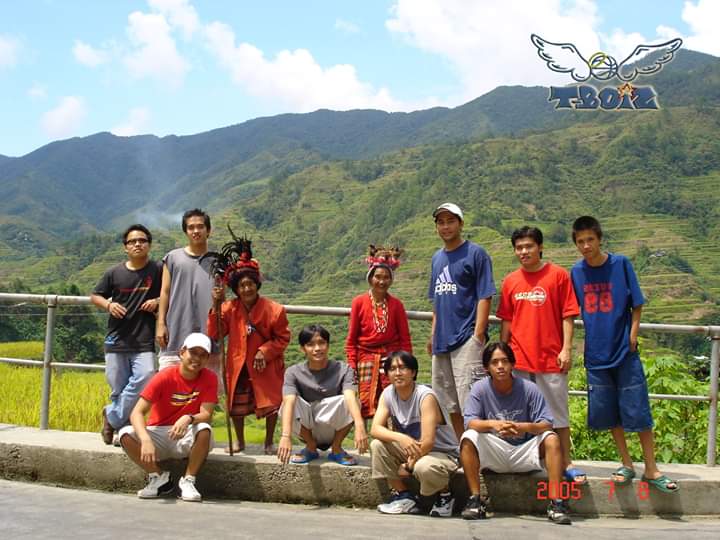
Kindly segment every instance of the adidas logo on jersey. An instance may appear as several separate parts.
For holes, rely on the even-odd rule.
[[[445,293],[457,294],[457,286],[452,280],[449,270],[448,266],[445,266],[440,274],[436,280],[436,283],[434,292],[437,296]]]

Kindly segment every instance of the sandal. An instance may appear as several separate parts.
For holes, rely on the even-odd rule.
[[[632,468],[624,466],[619,466],[613,474],[611,478],[612,482],[616,485],[621,486],[626,485],[631,483],[636,476],[636,472]],[[615,477],[621,477],[623,480],[616,480]]]
[[[319,453],[315,451],[309,451],[308,448],[303,448],[300,452],[296,454],[291,457],[290,462],[294,464],[306,464],[310,462],[319,458]]]
[[[568,482],[573,483],[579,486],[583,486],[588,483],[587,476],[586,472],[578,468],[573,467],[564,471],[564,479]],[[585,477],[581,480],[577,480],[578,477]]]
[[[358,464],[358,462],[356,458],[342,449],[339,453],[334,453],[330,452],[327,457],[328,461],[330,461],[346,466],[354,466]]]
[[[654,479],[649,479],[643,475],[642,480],[653,486],[661,491],[665,493],[673,493],[679,491],[679,486],[677,482],[668,477],[664,475]],[[672,485],[675,487],[668,487]]]

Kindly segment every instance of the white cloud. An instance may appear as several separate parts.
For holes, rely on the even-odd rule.
[[[114,135],[127,137],[147,132],[147,127],[150,116],[150,112],[147,108],[139,107],[130,110],[128,118],[121,124],[112,128],[111,131]]]
[[[651,44],[654,40],[647,39],[641,34],[637,32],[627,33],[620,29],[616,29],[609,35],[601,35],[604,47],[604,52],[612,56],[619,62],[625,60],[635,49],[639,44]],[[635,60],[639,59],[641,56],[635,58]]]
[[[79,40],[75,40],[73,48],[73,54],[76,60],[81,64],[93,68],[105,63],[109,60],[109,56],[107,52],[95,48]]]
[[[656,32],[659,38],[665,41],[679,37],[683,37],[682,36],[681,32],[674,28],[669,26],[664,25],[660,25],[656,27]]]
[[[84,101],[82,97],[72,96],[67,96],[62,98],[58,106],[43,115],[41,123],[43,129],[48,136],[54,139],[70,137],[75,134],[84,119],[87,115],[87,109]]]
[[[172,27],[177,27],[181,29],[186,40],[190,39],[199,26],[199,19],[195,8],[190,4],[188,0],[148,0],[150,7],[154,10],[166,17]]]
[[[687,23],[691,30],[692,34],[686,38],[684,44],[687,48],[717,56],[720,56],[720,33],[718,33],[718,21],[720,21],[720,2],[713,0],[698,0],[696,4],[691,1],[685,1],[682,13],[682,19]]]
[[[343,19],[339,18],[335,20],[334,29],[350,34],[356,34],[360,32],[359,26],[349,21]]]
[[[20,46],[17,40],[8,36],[0,35],[0,69],[6,67],[13,67],[17,62],[17,58]]]
[[[406,39],[408,43],[421,49],[445,57],[457,73],[462,85],[459,101],[475,98],[500,85],[566,83],[568,77],[550,72],[530,41],[530,34],[535,33],[550,41],[572,42],[589,56],[600,49],[600,38],[594,29],[599,22],[597,6],[593,0],[538,0],[531,2],[520,0],[506,0],[501,3],[469,2],[462,0],[397,0],[385,25],[392,32]]]
[[[190,67],[187,61],[179,54],[174,40],[171,35],[171,28],[163,14],[148,14],[136,11],[129,15],[127,33],[134,50],[124,58],[124,62],[131,75],[136,78],[152,78],[171,87],[177,87],[181,85]]]
[[[38,83],[35,83],[28,89],[27,94],[30,97],[34,99],[43,99],[47,97],[47,89],[45,86]]]
[[[235,44],[235,35],[231,28],[224,23],[214,22],[203,28],[209,49],[223,67],[228,70],[234,82],[251,95],[274,102],[279,102],[294,112],[305,112],[321,108],[344,110],[355,108],[377,108],[385,110],[405,110],[412,108],[412,104],[396,102],[386,88],[375,89],[372,85],[359,81],[354,65],[341,64],[324,68],[317,63],[310,52],[304,49],[284,50],[278,53],[274,59],[267,59],[259,48],[247,43]]]

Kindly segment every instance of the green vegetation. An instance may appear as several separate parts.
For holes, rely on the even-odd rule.
[[[707,402],[650,400],[655,424],[654,430],[657,462],[705,463],[707,448],[707,429],[709,417],[709,406]],[[708,395],[709,385],[696,379],[681,359],[665,350],[643,351],[643,361],[650,393],[661,394]],[[570,402],[573,445],[573,454],[576,459],[584,459],[618,461],[618,455],[610,432],[595,432],[587,429],[587,401],[582,398],[571,398]],[[573,389],[586,390],[585,370],[581,368],[578,360],[578,366],[572,369],[570,385]],[[629,450],[634,461],[642,462],[642,453],[637,435],[628,432],[627,437]]]
[[[10,342],[0,343],[0,357],[34,360],[42,360],[43,356],[44,345],[44,341],[19,341],[17,342]]]
[[[704,463],[706,458],[708,414],[708,403],[653,400],[651,404],[656,425],[655,432],[658,462]],[[84,373],[55,370],[52,380],[50,427],[54,429],[96,432],[101,428],[100,409],[107,402],[108,388],[102,373]],[[10,366],[0,363],[0,422],[21,425],[38,426],[42,373],[41,369]],[[708,384],[695,379],[680,359],[667,351],[661,349],[644,353],[645,368],[651,393],[698,395],[707,395]],[[586,428],[586,400],[582,398],[571,398],[571,419],[575,459],[617,461],[617,454],[609,432],[592,432]],[[14,352],[31,357],[42,356],[42,343],[0,344],[0,356],[14,356]],[[246,439],[249,443],[262,444],[264,437],[264,422],[249,416],[246,420]],[[579,358],[571,374],[571,388],[586,389],[585,371]],[[223,413],[214,415],[213,425],[216,441],[227,442],[227,431]],[[642,455],[636,436],[628,434],[629,447],[634,460],[641,461]],[[420,382],[429,382],[429,366],[421,366]]]
[[[54,370],[51,382],[51,395],[49,425],[50,429],[69,431],[99,432],[102,424],[101,409],[108,401],[109,389],[103,373],[92,372],[88,373],[65,370]],[[39,427],[41,389],[42,385],[42,369],[30,367],[19,367],[0,363],[0,423]],[[21,354],[31,354],[39,348],[42,357],[42,344],[33,343],[29,344],[16,343],[14,344],[0,344],[0,356],[16,357],[10,352],[17,351]],[[260,445],[264,439],[264,422],[249,417],[246,422],[246,441]],[[219,441],[227,441],[227,433],[224,414],[215,414],[213,422],[214,437]]]
[[[597,214],[606,229],[608,247],[634,257],[648,301],[643,320],[657,322],[714,322],[720,317],[720,196],[715,188],[720,180],[720,60],[710,56],[685,51],[652,80],[662,99],[663,110],[646,114],[565,113],[552,110],[543,88],[502,87],[457,108],[389,114],[378,111],[319,112],[303,115],[279,115],[188,137],[115,137],[107,133],[51,144],[25,157],[0,161],[0,291],[55,292],[74,285],[86,295],[106,268],[124,258],[117,232],[130,221],[148,222],[156,233],[152,253],[157,258],[184,240],[178,226],[180,210],[196,205],[210,209],[215,229],[210,242],[216,247],[228,239],[226,224],[253,238],[266,279],[262,293],[286,303],[345,305],[365,288],[362,258],[366,243],[396,242],[407,250],[393,290],[412,309],[428,309],[425,293],[429,257],[439,244],[428,214],[441,200],[457,200],[466,209],[466,235],[485,246],[493,258],[496,282],[516,266],[507,239],[512,229],[527,222],[542,227],[546,234],[545,257],[569,268],[578,257],[569,240],[569,226],[580,213]],[[42,309],[1,307],[3,313],[24,315],[22,324],[14,317],[0,318],[0,340],[39,339]],[[99,333],[104,325],[102,313],[76,315],[95,319]],[[333,322],[336,339],[344,333],[344,324]],[[699,354],[702,346],[686,341]],[[86,359],[98,353],[85,348]]]

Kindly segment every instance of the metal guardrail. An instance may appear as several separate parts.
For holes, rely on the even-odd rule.
[[[36,304],[45,304],[47,308],[46,328],[43,361],[5,358],[0,358],[0,362],[21,365],[43,367],[43,381],[41,397],[40,429],[48,429],[49,408],[52,368],[76,369],[91,371],[105,370],[103,364],[77,364],[52,361],[52,347],[54,339],[55,319],[56,308],[60,305],[92,305],[89,297],[6,293],[0,293],[0,302],[22,302]],[[720,326],[705,326],[641,323],[640,333],[692,334],[705,336],[711,340],[710,375],[710,386],[708,395],[684,395],[650,394],[651,399],[684,401],[709,402],[707,466],[716,466],[716,445],[718,414],[718,377],[720,370]],[[348,317],[350,312],[349,308],[337,307],[294,305],[284,305],[288,314],[333,316]],[[422,311],[407,311],[408,319],[413,320],[431,321],[433,313]],[[586,391],[571,390],[569,394],[573,396],[588,396]],[[501,321],[496,317],[490,316],[490,324],[498,325]],[[582,320],[575,320],[575,327],[583,327]]]

